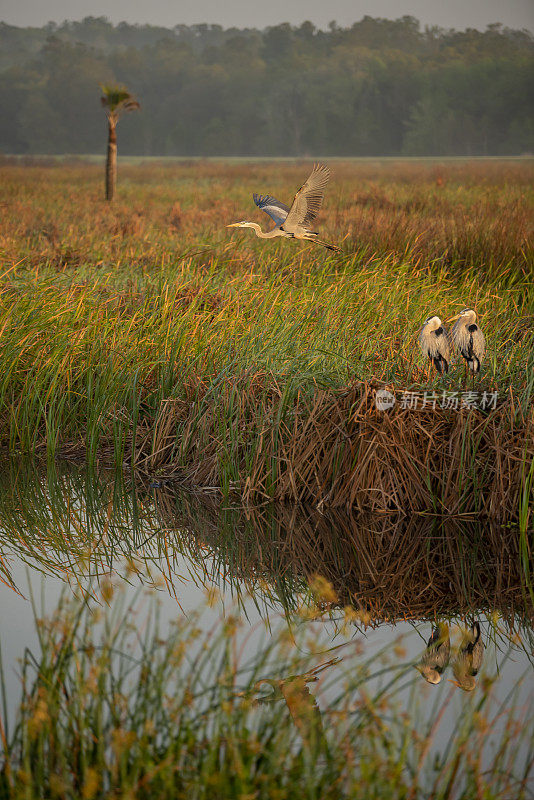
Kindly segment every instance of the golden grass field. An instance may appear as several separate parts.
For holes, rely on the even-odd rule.
[[[308,174],[309,162],[186,162],[119,165],[118,199],[113,205],[103,202],[103,170],[99,165],[79,163],[21,165],[6,160],[0,168],[3,184],[1,235],[0,441],[13,452],[46,448],[49,455],[83,453],[90,461],[110,452],[117,464],[135,464],[141,471],[174,475],[189,483],[239,492],[249,502],[273,497],[360,509],[417,511],[526,520],[534,480],[532,404],[534,165],[531,161],[424,162],[336,162],[317,228],[323,238],[341,244],[341,255],[298,242],[261,242],[249,231],[228,231],[225,224],[244,219],[271,223],[252,203],[252,191],[267,192],[287,202]],[[415,340],[422,321],[435,312],[445,319],[466,306],[476,307],[489,349],[481,375],[472,383],[458,362],[444,379],[430,374]],[[396,409],[385,415],[374,408],[374,391],[383,385],[395,392],[499,392],[498,406],[492,412]]]
[[[176,265],[177,257],[201,245],[228,244],[229,237],[223,226],[239,219],[269,220],[252,205],[252,191],[269,192],[288,202],[306,176],[311,163],[191,161],[120,166],[120,184],[117,201],[111,207],[102,202],[102,169],[95,165],[18,166],[8,162],[2,167],[3,207],[2,246],[8,259],[26,258],[26,268],[47,266],[62,269],[108,265],[135,273],[134,265],[148,272]],[[449,266],[458,263],[500,273],[512,266],[532,274],[533,250],[534,164],[530,161],[423,162],[418,161],[377,161],[333,162],[333,176],[317,227],[339,242],[344,242],[346,252],[376,256],[409,256],[411,265],[428,267],[432,261]],[[235,271],[240,264],[247,272],[265,248],[245,247],[248,237],[231,260]],[[290,251],[294,259],[298,251],[294,246]]]

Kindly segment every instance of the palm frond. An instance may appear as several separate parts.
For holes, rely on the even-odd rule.
[[[118,118],[120,114],[140,109],[140,104],[132,93],[126,87],[117,85],[111,85],[99,84],[102,91],[101,102],[102,106],[106,109],[107,114]]]

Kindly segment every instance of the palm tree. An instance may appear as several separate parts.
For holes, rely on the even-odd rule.
[[[140,105],[133,95],[124,87],[113,85],[101,85],[102,94],[101,101],[108,119],[108,142],[106,168],[106,200],[110,201],[114,198],[117,170],[117,152],[116,127],[122,113],[138,110]]]

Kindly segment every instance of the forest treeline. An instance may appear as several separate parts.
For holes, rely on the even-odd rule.
[[[104,152],[106,121],[100,106],[99,83],[124,83],[140,100],[143,112],[124,119],[120,125],[120,153],[140,155],[362,156],[385,155],[510,155],[534,152],[534,38],[531,33],[492,25],[484,31],[424,28],[412,17],[389,20],[367,17],[346,29],[331,23],[328,30],[318,30],[309,21],[296,28],[284,23],[264,30],[225,28],[215,25],[177,26],[171,29],[145,25],[112,24],[105,18],[89,17],[79,22],[51,23],[41,28],[18,28],[0,22],[0,149],[3,153],[76,154]]]

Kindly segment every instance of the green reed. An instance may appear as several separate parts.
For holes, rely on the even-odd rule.
[[[60,287],[52,279],[6,287],[0,298],[3,322],[0,356],[0,417],[2,438],[14,449],[30,450],[45,439],[53,450],[59,441],[86,434],[89,446],[97,430],[122,424],[120,414],[113,416],[116,406],[129,410],[128,427],[143,398],[147,409],[157,408],[158,400],[180,396],[186,375],[211,384],[213,394],[223,378],[264,371],[278,375],[292,393],[316,383],[336,389],[351,380],[377,380],[403,387],[426,385],[426,365],[417,351],[416,334],[423,319],[435,309],[445,317],[470,300],[477,302],[488,338],[489,358],[477,388],[495,388],[504,393],[510,386],[520,393],[527,388],[532,339],[516,309],[533,301],[525,285],[501,291],[491,284],[481,290],[474,270],[456,286],[395,263],[377,263],[370,270],[349,265],[340,276],[332,264],[319,274],[301,272],[294,278],[261,275],[242,282],[199,277],[184,268],[153,288],[147,286],[140,298],[135,291],[102,290],[99,284]],[[458,363],[445,380],[431,379],[431,387],[451,389],[464,384],[462,365]]]

